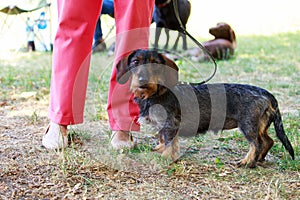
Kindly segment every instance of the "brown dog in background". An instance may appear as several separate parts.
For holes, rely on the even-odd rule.
[[[229,24],[223,22],[216,24],[216,26],[209,29],[209,33],[216,37],[212,40],[208,40],[210,41],[203,42],[203,45],[215,59],[220,60],[226,60],[230,58],[230,57],[234,55],[234,51],[236,48],[236,38],[234,30],[233,30]],[[209,59],[208,55],[202,53],[204,52],[199,48],[192,48],[194,49],[190,49],[184,54],[192,57],[192,60],[196,61],[209,60]]]

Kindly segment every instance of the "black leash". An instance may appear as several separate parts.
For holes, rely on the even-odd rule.
[[[181,30],[182,33],[187,35],[204,53],[208,54],[210,58],[213,62],[214,66],[214,70],[212,74],[205,80],[200,83],[201,84],[207,83],[209,81],[215,76],[217,69],[217,64],[214,58],[208,50],[189,33],[183,25],[180,18],[179,11],[178,2],[177,0],[173,0],[173,6],[176,18],[179,23]]]

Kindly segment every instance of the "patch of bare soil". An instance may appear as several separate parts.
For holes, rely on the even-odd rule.
[[[48,151],[41,146],[41,139],[48,122],[46,117],[47,101],[30,98],[6,102],[0,105],[0,199],[297,199],[300,195],[300,189],[299,172],[291,171],[279,171],[274,160],[280,159],[270,156],[264,165],[255,169],[236,168],[233,162],[245,155],[248,149],[239,149],[235,144],[226,147],[220,146],[214,138],[200,146],[191,147],[180,161],[176,163],[165,163],[159,156],[148,150],[136,152],[131,151],[115,152],[109,147],[109,131],[106,122],[87,122],[82,125],[74,127],[74,131],[80,141],[61,151]],[[139,136],[141,141],[147,138],[143,136]]]

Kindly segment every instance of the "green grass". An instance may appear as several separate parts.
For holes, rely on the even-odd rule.
[[[142,143],[133,149],[121,152],[112,150],[109,144],[110,131],[108,127],[106,109],[107,94],[113,58],[103,53],[92,55],[86,104],[85,111],[86,123],[72,128],[71,137],[74,143],[68,148],[63,151],[55,152],[49,152],[40,148],[40,133],[48,121],[39,111],[37,105],[42,104],[42,109],[47,109],[47,102],[49,98],[49,92],[51,68],[51,54],[39,52],[31,53],[7,53],[1,57],[0,68],[0,112],[4,127],[0,123],[1,138],[0,143],[3,147],[0,159],[4,159],[1,163],[0,174],[2,178],[0,184],[9,186],[2,191],[9,191],[4,194],[0,192],[0,197],[21,197],[72,198],[79,199],[95,197],[101,199],[112,199],[122,197],[129,199],[136,199],[147,196],[154,199],[178,198],[187,199],[193,197],[203,199],[213,198],[250,199],[264,199],[268,197],[275,199],[294,199],[299,197],[300,144],[300,32],[279,34],[268,36],[238,36],[237,41],[238,48],[234,57],[227,61],[217,61],[218,67],[216,76],[210,82],[227,82],[252,84],[265,88],[274,94],[278,100],[286,133],[294,148],[296,157],[293,161],[280,142],[276,138],[273,126],[268,130],[275,142],[263,166],[255,169],[235,168],[234,163],[245,156],[249,148],[247,141],[238,130],[224,131],[216,135],[211,133],[197,136],[188,141],[187,153],[177,163],[171,163],[150,150],[153,142],[147,139],[148,129],[144,130],[139,136]],[[195,63],[185,58],[177,62],[180,68],[180,80],[191,82],[201,81],[210,75],[213,69],[212,63]],[[29,115],[11,115],[16,110],[29,109],[33,109]],[[31,190],[31,196],[26,195],[27,190],[23,189],[24,181],[29,183]],[[36,92],[33,98],[23,98],[21,94],[25,92]],[[40,180],[39,186],[32,183]]]
[[[1,87],[0,98],[3,99],[9,99],[9,97],[16,93],[26,92],[31,91],[35,91],[42,95],[49,93],[49,89],[51,73],[51,55],[47,53],[35,52],[31,54],[25,53],[16,54],[16,53],[7,54],[9,55],[7,59],[3,56],[1,59],[0,89]]]

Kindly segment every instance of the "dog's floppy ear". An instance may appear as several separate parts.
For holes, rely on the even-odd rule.
[[[232,42],[233,48],[236,48],[236,37],[234,32],[233,29],[230,28],[230,34],[229,32],[230,36],[230,41]]]
[[[120,60],[119,61],[116,66],[117,71],[116,78],[117,82],[120,84],[124,84],[129,80],[131,73],[129,71],[129,61],[130,57],[136,52],[132,52],[132,53],[124,57]]]
[[[178,70],[179,70],[178,66],[175,64],[176,63],[165,56],[166,55],[160,54],[162,58],[165,62],[165,65],[169,66],[168,68],[164,70],[164,77],[166,77],[166,78],[165,82],[166,86],[170,86],[171,87],[177,84],[178,82]]]

